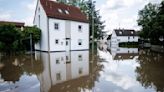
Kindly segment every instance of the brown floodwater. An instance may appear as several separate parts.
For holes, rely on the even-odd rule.
[[[82,51],[60,52],[50,53],[40,52],[36,52],[32,55],[26,55],[8,56],[0,54],[0,92],[164,92],[164,54],[152,51],[148,49],[128,48],[112,48],[108,49],[100,48],[93,52],[93,54],[89,51]]]

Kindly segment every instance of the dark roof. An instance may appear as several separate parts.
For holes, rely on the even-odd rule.
[[[116,29],[114,30],[117,36],[138,36],[136,31],[135,30],[125,29]]]
[[[114,60],[121,60],[124,59],[122,60],[128,59],[132,59],[136,56],[138,56],[138,53],[117,53],[115,57],[114,56]]]
[[[17,22],[5,21],[0,21],[0,24],[12,24],[16,26],[17,27],[22,27],[26,24],[22,22]]]
[[[76,7],[64,4],[55,2],[54,1],[46,0],[40,0],[41,3],[45,11],[47,16],[51,18],[61,19],[65,20],[69,20],[83,22],[89,23],[88,22],[86,15],[83,13],[82,13],[80,9]],[[61,12],[59,10],[60,8]],[[66,12],[67,11],[69,12]]]

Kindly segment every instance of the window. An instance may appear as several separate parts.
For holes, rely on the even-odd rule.
[[[58,9],[58,11],[59,13],[63,13],[61,9]]]
[[[56,75],[56,80],[61,80],[61,75],[62,74],[58,73]]]
[[[130,36],[128,36],[128,39],[130,39]]]
[[[58,30],[59,29],[59,25],[60,24],[56,23],[54,25],[55,30]]]
[[[67,55],[66,58],[67,62],[69,59]]]
[[[61,61],[65,60],[63,59],[65,58],[61,57]]]
[[[79,69],[79,74],[82,74],[84,72],[82,70],[84,69],[80,68]]]
[[[82,26],[80,24],[78,27],[78,31],[81,32],[82,30]]]
[[[66,41],[66,46],[68,46],[68,41]]]
[[[82,61],[82,55],[79,55],[78,58],[79,61]]]
[[[79,39],[78,41],[78,45],[82,45],[82,39]]]
[[[122,34],[122,31],[119,31],[119,34]]]
[[[55,41],[55,44],[59,44],[59,40],[57,38]]]
[[[65,13],[68,14],[69,14],[68,10],[65,10]]]
[[[59,58],[57,59],[56,60],[56,64],[60,64]]]

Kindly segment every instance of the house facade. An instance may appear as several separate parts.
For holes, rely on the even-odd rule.
[[[79,8],[72,6],[67,5],[59,3],[55,2],[57,1],[47,0],[38,0],[36,9],[35,14],[34,21],[34,25],[41,29],[41,38],[40,42],[35,45],[35,49],[41,51],[48,51],[52,52],[59,51],[81,50],[88,50],[89,48],[89,24],[86,16],[81,12]]]
[[[123,29],[115,29],[112,34],[111,37],[111,41],[110,39],[111,45],[117,45],[117,47],[119,43],[126,42],[138,42],[138,38],[139,38],[136,31],[135,30]]]

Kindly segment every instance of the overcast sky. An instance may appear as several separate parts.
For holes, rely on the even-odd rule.
[[[111,31],[114,29],[119,28],[130,29],[134,29],[138,30],[139,28],[137,25],[136,21],[138,17],[138,11],[142,9],[144,6],[150,2],[153,3],[159,3],[163,0],[95,0],[96,2],[96,8],[100,10],[100,15],[102,16],[102,20],[105,21],[105,26],[106,24],[105,31]],[[19,21],[27,23],[25,24],[28,25],[32,25],[34,14],[35,9],[36,5],[36,0],[0,0],[0,20],[15,21]]]

